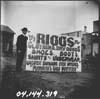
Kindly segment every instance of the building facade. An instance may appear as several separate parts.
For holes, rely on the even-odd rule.
[[[84,27],[84,31],[76,31],[67,33],[63,33],[62,35],[66,35],[70,36],[81,37],[81,42],[82,40],[81,44],[82,43],[81,49],[82,47],[82,57],[85,57],[87,55],[93,55],[94,56],[98,54],[99,52],[99,21],[97,20],[98,21],[93,21],[93,32],[92,33],[88,33],[87,31],[87,27],[85,25]]]
[[[1,44],[2,54],[5,55],[11,54],[13,51],[13,41],[15,32],[9,27],[4,25],[1,25],[1,34],[0,32],[1,36]]]
[[[92,45],[93,49],[92,52],[93,56],[94,56],[99,53],[99,41],[100,43],[99,38],[99,21],[97,20],[93,22],[93,27],[92,40],[93,44]]]

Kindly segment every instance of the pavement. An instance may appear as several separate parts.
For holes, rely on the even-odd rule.
[[[1,90],[3,94],[1,95],[5,96],[4,99],[11,99],[11,98],[16,99],[15,95],[18,90],[26,90],[31,91],[35,89],[36,90],[40,89],[41,90],[45,90],[43,91],[49,90],[54,91],[52,90],[57,90],[59,94],[58,94],[56,98],[52,97],[51,99],[57,99],[62,96],[67,97],[71,97],[71,94],[75,92],[78,89],[82,88],[86,88],[86,89],[90,87],[91,86],[91,82],[94,78],[94,77],[93,73],[89,72],[76,73],[48,73],[36,72],[36,73],[28,71],[25,71],[25,61],[24,59],[23,66],[23,71],[21,72],[16,72],[15,67],[16,61],[16,57],[2,57],[2,68],[1,66],[2,74],[2,83],[0,84],[1,86]],[[16,98],[19,99],[27,99],[25,98]],[[10,93],[9,91],[10,89]],[[6,97],[5,95],[6,93]]]

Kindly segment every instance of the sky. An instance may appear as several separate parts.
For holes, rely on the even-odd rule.
[[[16,42],[17,36],[21,34],[21,30],[23,27],[27,27],[33,34],[39,33],[52,34],[59,34],[76,31],[81,30],[83,31],[84,30],[84,26],[87,26],[87,32],[93,32],[93,21],[98,20],[99,12],[99,8],[97,4],[91,1],[2,1],[1,4],[1,24],[9,26],[16,34],[14,36],[14,45]]]

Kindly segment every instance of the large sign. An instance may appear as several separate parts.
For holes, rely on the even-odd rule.
[[[37,33],[36,35],[32,34],[30,34],[28,35],[27,50],[26,67],[26,70],[29,71],[34,71],[57,72],[81,72],[81,38],[77,37],[66,36],[62,35],[55,35],[47,34]]]

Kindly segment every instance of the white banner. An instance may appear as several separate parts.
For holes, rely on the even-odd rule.
[[[62,35],[53,35],[49,34],[37,33],[36,35],[32,34],[30,34],[28,35],[27,50],[26,67],[26,70],[29,71],[39,71],[56,72],[81,72],[81,38],[77,37],[66,36]]]

